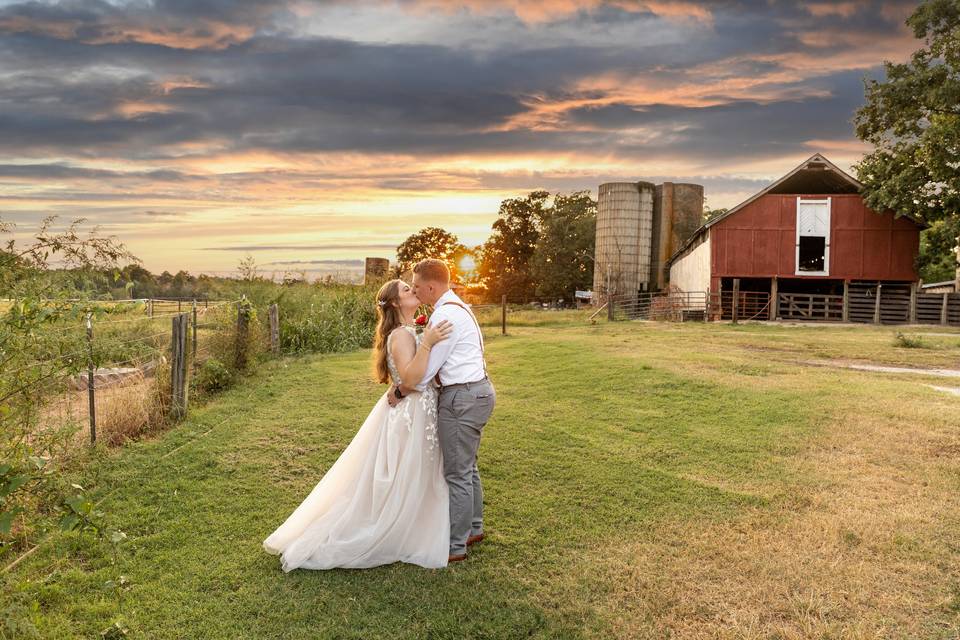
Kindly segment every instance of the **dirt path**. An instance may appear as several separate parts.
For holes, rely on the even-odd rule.
[[[882,365],[876,365],[836,360],[809,360],[800,362],[803,364],[815,366],[843,368],[866,371],[897,374],[902,373],[934,376],[952,378],[960,378],[960,369],[899,367]]]

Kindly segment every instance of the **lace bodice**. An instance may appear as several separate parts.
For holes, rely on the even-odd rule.
[[[391,341],[393,337],[393,332],[388,336],[387,343],[387,363],[391,378],[394,384],[399,385],[401,382],[400,374],[392,356]],[[414,328],[404,325],[402,326],[414,336],[418,348],[419,346],[421,337]]]
[[[432,455],[439,447],[437,428],[438,409],[437,404],[437,388],[432,384],[427,384],[423,392],[415,393],[411,399],[406,398],[390,410],[399,414],[406,423],[408,431],[412,428],[415,409],[412,402],[417,402],[424,416],[424,437],[427,442],[427,451]],[[399,385],[401,381],[400,374],[392,356],[391,343],[394,334],[390,333],[387,340],[387,363],[391,378],[394,383]],[[421,335],[412,327],[404,325],[404,328],[413,334],[418,348],[421,341]],[[419,380],[412,383],[417,384]]]

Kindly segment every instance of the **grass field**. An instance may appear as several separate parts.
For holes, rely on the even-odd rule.
[[[280,572],[278,560],[261,552],[260,543],[294,508],[339,455],[382,390],[367,380],[367,352],[277,360],[161,437],[119,449],[88,479],[112,523],[127,533],[120,569],[130,582],[123,609],[131,638],[955,638],[960,626],[960,399],[926,385],[960,386],[960,380],[809,365],[829,361],[958,368],[960,335],[927,335],[921,348],[898,348],[891,328],[763,325],[622,323],[590,325],[580,322],[516,327],[504,338],[489,330],[488,359],[499,402],[481,448],[489,536],[463,564],[435,572],[401,564],[366,571]],[[117,614],[116,600],[103,584],[117,576],[107,548],[74,536],[56,536],[5,576],[6,594],[41,601],[36,621],[44,638],[94,638]]]

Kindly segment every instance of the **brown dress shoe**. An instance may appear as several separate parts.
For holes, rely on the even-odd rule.
[[[480,533],[480,534],[469,536],[466,543],[468,547],[480,542],[485,538],[485,533]]]
[[[461,554],[459,555],[448,555],[448,563],[449,564],[466,560],[466,554]]]

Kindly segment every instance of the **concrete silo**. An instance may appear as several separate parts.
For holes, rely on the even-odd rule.
[[[666,266],[669,259],[703,223],[703,186],[698,184],[665,182],[655,188],[654,207],[653,258],[651,262],[650,289],[659,290],[666,288],[669,273]]]
[[[594,280],[595,303],[600,304],[607,299],[608,293],[616,296],[635,295],[638,291],[650,289],[655,186],[652,182],[635,182],[602,183],[599,188],[597,214]]]

